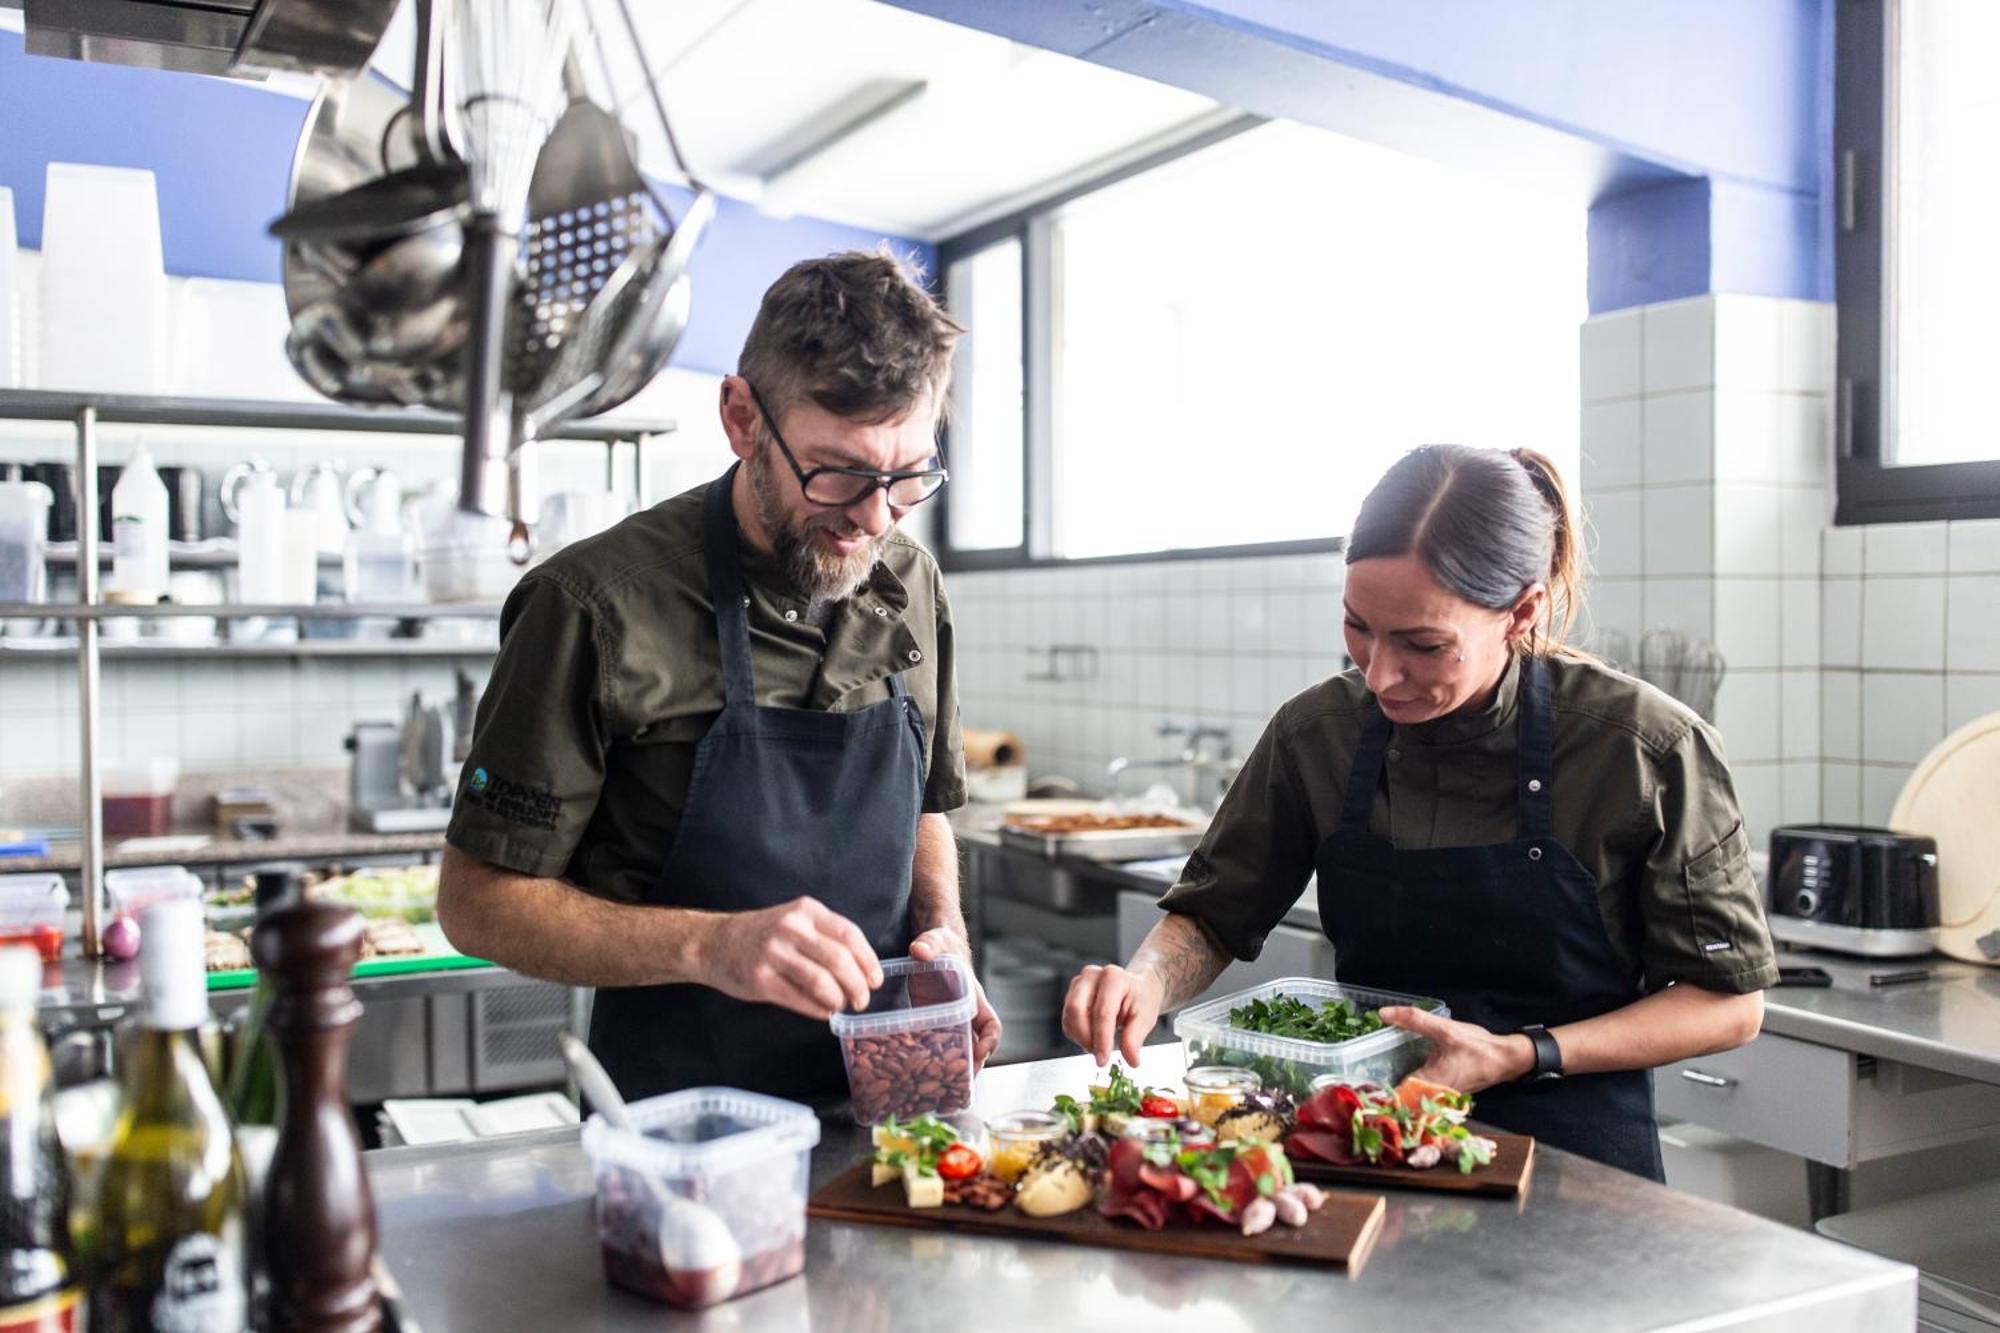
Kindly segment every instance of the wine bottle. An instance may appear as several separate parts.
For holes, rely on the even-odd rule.
[[[181,899],[158,904],[146,911],[142,933],[141,970],[145,996],[142,1024],[126,1045],[121,1081],[123,1107],[99,1181],[96,1248],[88,1310],[91,1333],[244,1333],[248,1326],[246,1179],[226,1111],[195,1046],[195,1033],[207,1015],[201,906]]]
[[[0,1333],[69,1333],[77,1327],[79,1287],[70,1232],[68,1169],[55,1131],[49,1058],[36,1024],[36,1003],[44,971],[39,955],[29,948],[0,949]]]
[[[260,971],[248,1012],[244,1039],[239,1046],[229,1079],[229,1107],[236,1125],[276,1126],[281,1107],[277,1062],[268,1028],[268,1013],[273,993],[271,978]],[[260,923],[270,909],[296,897],[303,867],[287,864],[274,864],[253,869],[255,915]]]

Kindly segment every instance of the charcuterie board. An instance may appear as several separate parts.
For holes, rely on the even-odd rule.
[[[932,1208],[909,1208],[900,1189],[871,1189],[869,1167],[862,1164],[840,1174],[809,1199],[808,1216],[836,1221],[1031,1239],[1240,1262],[1321,1265],[1359,1273],[1382,1228],[1386,1206],[1381,1195],[1330,1191],[1323,1206],[1300,1228],[1276,1227],[1249,1238],[1227,1226],[1173,1225],[1155,1232],[1126,1220],[1106,1218],[1091,1207],[1056,1217],[1032,1217],[1010,1207],[992,1213],[969,1205],[946,1204]]]
[[[1462,1174],[1448,1163],[1422,1169],[1398,1165],[1337,1165],[1299,1152],[1289,1155],[1297,1178],[1316,1183],[1379,1189],[1398,1188],[1515,1198],[1528,1192],[1534,1164],[1536,1140],[1531,1138],[1481,1127],[1478,1132],[1496,1143],[1493,1161]]]

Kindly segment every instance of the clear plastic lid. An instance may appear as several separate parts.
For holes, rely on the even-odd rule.
[[[970,1021],[977,1007],[969,972],[963,960],[950,953],[929,961],[905,957],[883,961],[884,984],[872,994],[868,1008],[858,1014],[834,1013],[829,1021],[832,1029],[839,1037],[876,1036],[948,1026]]]
[[[0,923],[15,923],[46,918],[59,921],[69,902],[69,895],[62,876],[52,873],[0,874]]]
[[[810,1150],[820,1139],[820,1123],[809,1107],[787,1100],[723,1086],[688,1089],[640,1101],[628,1107],[633,1130],[615,1129],[599,1114],[592,1115],[582,1130],[582,1145],[595,1163],[616,1165],[677,1180],[711,1179],[745,1167],[772,1166],[786,1156]]]
[[[163,865],[112,870],[104,874],[106,893],[115,910],[137,915],[154,903],[171,900],[200,900],[203,890],[202,880],[183,866]]]
[[[106,765],[103,771],[102,794],[106,796],[169,795],[176,789],[180,770],[179,760],[171,757],[157,757],[146,760],[121,762]]]

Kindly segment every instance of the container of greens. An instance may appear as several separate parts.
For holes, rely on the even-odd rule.
[[[1394,1085],[1429,1059],[1430,1042],[1411,1033],[1383,1025],[1376,1011],[1385,1006],[1408,1005],[1448,1018],[1449,1006],[1433,998],[1345,985],[1313,978],[1294,977],[1278,979],[1182,1010],[1173,1021],[1174,1034],[1183,1042],[1187,1065],[1231,1065],[1256,1070],[1266,1088],[1285,1088],[1301,1098],[1310,1095],[1313,1080],[1334,1073],[1346,1082]]]

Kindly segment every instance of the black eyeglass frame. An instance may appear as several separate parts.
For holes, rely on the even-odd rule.
[[[937,477],[937,485],[923,496],[907,505],[889,499],[893,508],[908,510],[938,496],[949,479],[949,471],[944,465],[942,446],[938,446],[934,455],[939,465],[933,468],[885,472],[873,469],[841,466],[821,466],[808,470],[803,468],[782,436],[775,420],[756,387],[745,382],[767,428],[798,480],[802,494],[809,503],[825,508],[847,508],[867,500],[877,490],[886,490],[899,481]],[[810,493],[811,480],[823,474],[846,476],[864,480],[870,483],[852,498],[842,501],[828,501],[815,498]]]

